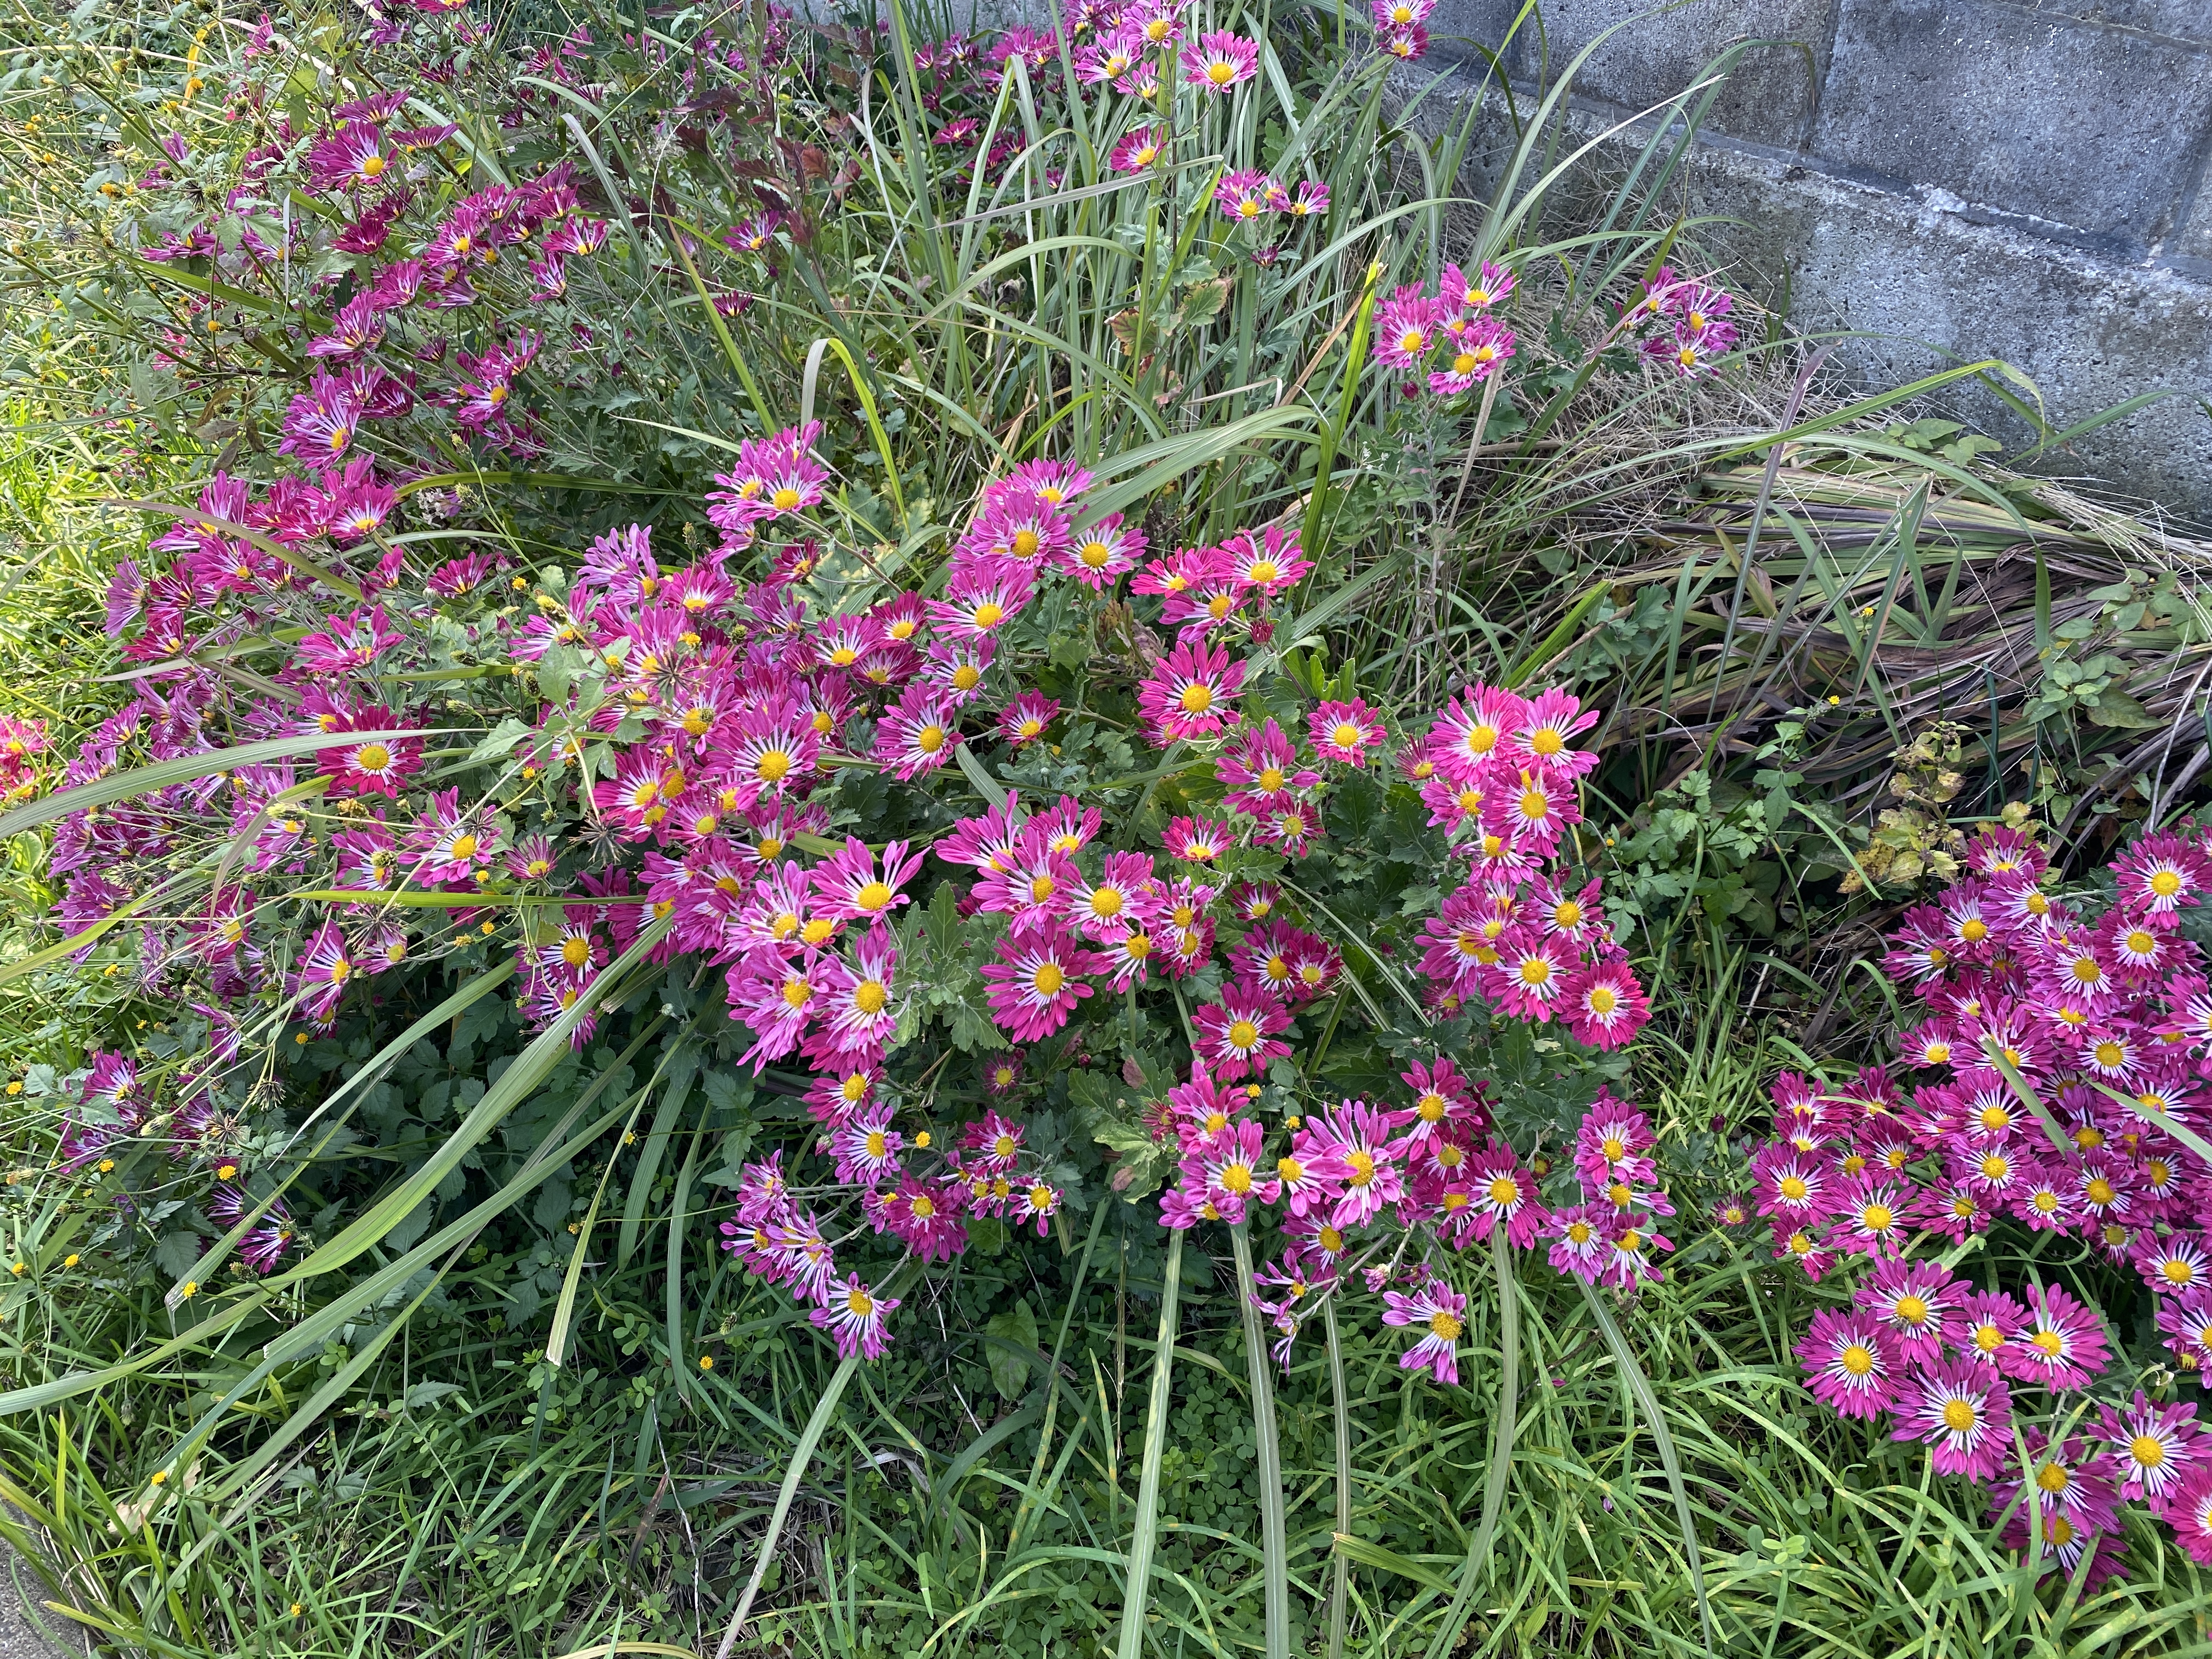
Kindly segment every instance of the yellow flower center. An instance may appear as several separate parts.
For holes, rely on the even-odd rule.
[[[1510,1206],[1516,1201],[1520,1194],[1517,1182],[1510,1177],[1502,1176],[1493,1179],[1488,1185],[1488,1197],[1493,1205],[1502,1207]]]
[[[1038,965],[1032,976],[1033,988],[1038,994],[1049,997],[1059,994],[1066,981],[1066,972],[1057,963],[1047,962]]]
[[[881,1012],[888,1002],[886,988],[879,981],[871,980],[862,981],[855,987],[854,993],[854,1005],[863,1014],[872,1016]]]
[[[812,995],[812,986],[805,978],[795,978],[786,982],[782,988],[781,996],[787,1006],[795,1011],[805,1006]]]
[[[771,783],[778,782],[788,775],[793,764],[793,756],[781,749],[770,749],[761,754],[756,763],[756,776],[762,781]]]
[[[1227,1038],[1231,1047],[1240,1051],[1249,1050],[1256,1046],[1260,1039],[1259,1029],[1251,1020],[1239,1019],[1228,1027]]]
[[[1965,1432],[1972,1429],[1978,1421],[1978,1413],[1971,1402],[1963,1399],[1954,1398],[1944,1403],[1941,1415],[1946,1428],[1956,1432]]]
[[[936,754],[945,746],[947,734],[944,727],[934,723],[922,726],[915,734],[915,741],[916,748],[924,754]]]
[[[581,968],[588,963],[591,954],[591,945],[588,939],[582,936],[572,936],[563,942],[561,953],[563,963],[571,968]]]
[[[1440,1310],[1431,1315],[1429,1323],[1431,1333],[1437,1337],[1448,1342],[1455,1341],[1462,1334],[1463,1328],[1462,1322],[1449,1312]]]
[[[1184,713],[1194,715],[1204,714],[1212,704],[1213,694],[1210,687],[1202,684],[1194,684],[1186,687],[1180,696],[1179,704]]]
[[[1872,1372],[1875,1364],[1875,1357],[1872,1350],[1863,1344],[1853,1343],[1844,1347],[1839,1357],[1839,1363],[1843,1370],[1853,1376],[1865,1376]]]
[[[1929,1316],[1930,1309],[1925,1299],[1915,1294],[1908,1293],[1896,1300],[1893,1310],[1899,1321],[1905,1324],[1916,1327],[1925,1323]]]

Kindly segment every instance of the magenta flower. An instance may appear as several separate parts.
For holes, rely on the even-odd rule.
[[[1001,738],[1018,749],[1040,738],[1061,707],[1057,701],[1035,690],[1020,693],[1006,706],[998,718]]]
[[[1265,1134],[1261,1125],[1246,1119],[1226,1126],[1214,1143],[1184,1163],[1185,1181],[1203,1188],[1206,1199],[1220,1218],[1233,1224],[1244,1219],[1247,1204],[1273,1204],[1280,1196],[1281,1184],[1279,1177],[1261,1172]]]
[[[1496,1225],[1504,1224],[1510,1244],[1524,1249],[1534,1243],[1547,1224],[1547,1218],[1539,1200],[1539,1188],[1534,1176],[1522,1167],[1511,1146],[1496,1139],[1469,1161],[1467,1179],[1474,1194],[1471,1227],[1477,1239],[1486,1241]]]
[[[832,1334],[841,1358],[879,1358],[889,1345],[884,1325],[887,1316],[900,1305],[900,1299],[879,1297],[855,1274],[848,1274],[842,1284],[833,1284],[821,1305],[809,1312],[810,1322]]]
[[[1875,1316],[1895,1341],[1903,1358],[1916,1364],[1933,1364],[1947,1344],[1959,1339],[1968,1287],[1937,1263],[1882,1261],[1856,1292],[1856,1303]]]
[[[2027,1295],[2028,1322],[1998,1355],[1998,1365],[2008,1376],[2060,1391],[2081,1388],[2104,1369],[2109,1355],[2103,1328],[2096,1315],[2062,1287],[2050,1285],[2031,1288]]]
[[[1228,822],[1187,816],[1174,819],[1163,832],[1167,854],[1178,860],[1193,863],[1212,863],[1235,846],[1235,836]]]
[[[2139,1388],[2128,1406],[2100,1407],[2100,1430],[2111,1449],[2111,1469],[2119,1481],[2120,1496],[2156,1504],[2167,1499],[2207,1465],[2212,1448],[2205,1443],[2193,1407],[2185,1401],[2156,1405]]]
[[[1437,396],[1449,396],[1470,391],[1498,370],[1515,353],[1514,333],[1489,317],[1480,317],[1456,331],[1446,331],[1448,356],[1444,367],[1429,374],[1428,388]]]
[[[1400,1366],[1407,1370],[1429,1369],[1436,1382],[1457,1385],[1456,1343],[1465,1329],[1467,1297],[1432,1275],[1410,1295],[1385,1291],[1384,1325],[1418,1330],[1420,1338],[1401,1356]]]
[[[923,854],[908,851],[908,842],[898,840],[885,844],[878,872],[876,856],[860,840],[848,836],[844,847],[811,872],[807,880],[817,903],[817,912],[837,919],[881,924],[888,920],[892,911],[911,902],[904,889],[922,865]]]
[[[1455,264],[1445,264],[1442,272],[1441,299],[1462,313],[1476,313],[1489,310],[1510,296],[1516,283],[1513,274],[1504,267],[1485,259],[1474,276],[1466,276]]]
[[[342,130],[319,139],[310,147],[307,158],[310,189],[319,194],[374,184],[389,169],[392,161],[379,128],[370,121],[349,121]]]
[[[822,1057],[836,1064],[874,1058],[889,1042],[902,1011],[895,998],[894,980],[899,955],[897,943],[888,929],[872,928],[860,939],[851,965],[833,957],[825,961],[818,975],[825,1025],[820,1032],[828,1052]]]
[[[1139,173],[1153,165],[1164,152],[1164,142],[1160,128],[1146,127],[1132,131],[1119,141],[1110,153],[1109,165],[1115,173]]]
[[[1870,1419],[1890,1408],[1899,1398],[1905,1366],[1893,1339],[1872,1315],[1856,1310],[1841,1312],[1824,1310],[1814,1314],[1808,1334],[1798,1344],[1795,1352],[1810,1377],[1811,1390],[1829,1407],[1847,1418]]]
[[[301,1016],[313,1024],[329,1025],[346,988],[357,969],[343,935],[334,922],[325,921],[307,940],[296,961],[290,989]]]
[[[1974,1481],[1992,1480],[2007,1462],[2011,1449],[2009,1396],[2004,1382],[1985,1367],[1957,1360],[1929,1364],[1906,1380],[1895,1407],[1899,1425],[1890,1437],[1899,1442],[1922,1441],[1929,1444],[1931,1462],[1937,1474],[1963,1475]]]
[[[1237,86],[1253,78],[1257,70],[1258,47],[1255,42],[1227,31],[1216,31],[1201,35],[1195,47],[1187,47],[1182,55],[1184,82],[1216,94],[1225,94]]]
[[[1233,704],[1243,686],[1246,665],[1231,659],[1225,648],[1181,643],[1164,655],[1139,689],[1139,708],[1150,726],[1155,747],[1165,747],[1170,742],[1217,733],[1236,718]]]
[[[1309,716],[1309,734],[1317,753],[1323,758],[1354,766],[1363,766],[1368,751],[1382,743],[1387,735],[1378,714],[1362,700],[1356,698],[1347,702],[1330,701],[1321,703]]]
[[[1548,1218],[1547,1230],[1554,1241],[1547,1255],[1554,1270],[1591,1284],[1597,1283],[1605,1272],[1613,1252],[1613,1212],[1609,1206],[1586,1203],[1555,1212]]]
[[[1375,356],[1377,361],[1390,368],[1414,368],[1423,362],[1435,348],[1440,336],[1443,309],[1438,302],[1425,295],[1418,286],[1401,286],[1390,300],[1377,308],[1374,324]]]
[[[1221,213],[1233,220],[1255,221],[1268,216],[1272,210],[1272,198],[1280,187],[1268,174],[1257,169],[1239,169],[1224,173],[1215,187],[1214,200]]]
[[[334,460],[343,455],[353,440],[367,411],[360,392],[351,381],[317,369],[312,378],[309,391],[292,397],[281,423],[283,438],[279,452],[313,462]]]
[[[981,969],[995,1022],[1017,1042],[1034,1042],[1062,1028],[1080,1000],[1094,990],[1080,976],[1098,971],[1103,964],[1094,954],[1083,949],[1077,937],[1055,921],[1035,930],[1010,936],[999,943],[996,961]]]
[[[957,1181],[926,1182],[907,1173],[895,1190],[879,1194],[870,1193],[864,1200],[869,1219],[878,1231],[889,1231],[902,1240],[912,1254],[925,1262],[951,1260],[964,1252],[969,1239],[961,1218],[967,1203],[966,1188]]]
[[[1232,1081],[1263,1072],[1271,1060],[1289,1055],[1289,1046],[1275,1039],[1290,1024],[1289,1017],[1275,1000],[1261,988],[1234,982],[1224,988],[1221,1002],[1200,1006],[1193,1018],[1198,1034],[1197,1049],[1204,1064],[1221,1080]]]
[[[935,770],[952,759],[955,745],[960,741],[954,709],[942,692],[926,684],[910,684],[892,708],[885,711],[877,726],[873,753],[902,781],[909,781],[926,772]]]

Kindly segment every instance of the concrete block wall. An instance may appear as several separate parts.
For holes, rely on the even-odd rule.
[[[1409,83],[1456,61],[1457,94],[1469,97],[1488,67],[1473,44],[1502,51],[1506,74],[1522,94],[1556,79],[1589,46],[1571,87],[1577,123],[1592,132],[1670,101],[1733,44],[1751,42],[1713,104],[1684,182],[1686,208],[1741,222],[1705,235],[1737,283],[1781,301],[1801,329],[1865,331],[1840,346],[1834,360],[1866,381],[1921,373],[1957,358],[2006,357],[2037,380],[2055,427],[2157,387],[2180,394],[2081,439],[2040,464],[2212,520],[2212,0],[1695,0],[1654,17],[1633,0],[1544,0],[1541,35],[1527,25],[1508,40],[1516,0],[1444,0],[1430,22],[1437,54],[1405,73]],[[1956,395],[1955,411],[2008,438],[2026,441],[2029,428],[1992,396]],[[1477,171],[1495,167],[1505,129],[1490,123]]]

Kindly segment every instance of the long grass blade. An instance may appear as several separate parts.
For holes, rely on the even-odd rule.
[[[1483,1508],[1450,1608],[1427,1650],[1428,1659],[1443,1659],[1456,1644],[1471,1608],[1476,1586],[1487,1567],[1506,1495],[1517,1427],[1520,1351],[1518,1289],[1505,1230],[1501,1227],[1492,1230],[1492,1258],[1498,1297],[1501,1369],[1489,1464],[1486,1470]]]
[[[1716,1652],[1714,1626],[1702,1568],[1699,1542],[1674,1443],[1649,1379],[1635,1357],[1612,1313],[1589,1285],[1577,1279],[1577,1283],[1598,1323],[1630,1391],[1649,1425],[1670,1490],[1685,1549],[1686,1563],[1698,1605],[1707,1653]]]
[[[1117,1659],[1142,1659],[1151,1574],[1156,1547],[1160,1477],[1171,1400],[1172,1368],[1177,1330],[1183,1233],[1178,1230],[1170,1233],[1163,1275],[1160,1321],[1147,1412],[1136,1511],[1127,1559],[1123,1606],[1116,1649]]]

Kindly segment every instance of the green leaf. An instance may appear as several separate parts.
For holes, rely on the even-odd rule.
[[[1012,1310],[994,1315],[985,1325],[989,1369],[994,1386],[1002,1399],[1011,1402],[1021,1398],[1027,1389],[1038,1345],[1038,1326],[1025,1298]]]

